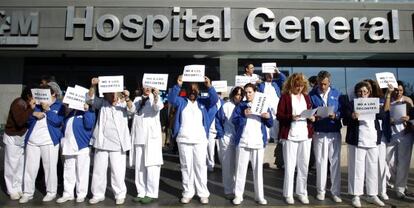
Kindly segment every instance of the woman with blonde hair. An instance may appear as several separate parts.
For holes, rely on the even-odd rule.
[[[282,141],[283,147],[283,154],[285,166],[285,170],[283,192],[287,204],[294,204],[293,194],[294,174],[297,165],[296,193],[303,204],[309,204],[307,189],[307,185],[308,167],[311,149],[313,130],[312,124],[315,120],[314,115],[307,118],[302,117],[301,114],[304,111],[312,108],[311,100],[307,93],[308,91],[308,82],[305,76],[301,73],[295,73],[290,76],[284,84],[280,101],[278,106],[277,117],[280,126],[279,137]]]

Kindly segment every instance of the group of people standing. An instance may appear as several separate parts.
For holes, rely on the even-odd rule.
[[[367,201],[384,207],[382,200],[388,200],[387,186],[393,185],[398,197],[404,198],[407,182],[414,135],[410,116],[413,112],[413,103],[410,98],[403,96],[404,86],[400,81],[397,89],[389,86],[383,93],[374,80],[364,80],[355,85],[353,96],[343,95],[331,85],[331,75],[326,71],[321,71],[317,76],[317,86],[308,90],[308,81],[302,73],[295,73],[287,77],[276,68],[274,73],[265,73],[263,80],[253,72],[255,66],[247,64],[244,75],[252,77],[252,82],[242,87],[234,87],[229,94],[229,99],[226,103],[215,90],[209,78],[205,77],[205,87],[208,95],[200,96],[200,84],[183,82],[180,75],[168,95],[169,105],[176,110],[172,134],[178,145],[183,190],[181,203],[189,203],[196,194],[202,204],[208,204],[210,192],[207,187],[207,170],[214,167],[212,145],[217,143],[222,172],[224,193],[235,205],[242,204],[249,161],[253,172],[255,199],[258,204],[265,205],[267,201],[264,196],[263,167],[264,151],[270,137],[283,144],[284,172],[283,196],[287,204],[294,204],[294,188],[299,202],[308,205],[307,179],[312,145],[315,153],[317,177],[316,184],[318,200],[325,200],[328,169],[330,173],[331,185],[330,191],[332,200],[338,203],[342,202],[340,189],[341,181],[340,160],[341,156],[341,125],[347,125],[346,142],[348,146],[348,192],[353,196],[352,205],[361,208],[360,196],[364,194],[364,182],[367,193]],[[24,89],[20,98],[15,99],[11,105],[4,136],[5,150],[5,179],[8,193],[11,199],[26,203],[33,198],[36,177],[41,157],[44,170],[47,194],[42,201],[51,201],[56,198],[57,186],[57,164],[60,147],[64,160],[64,191],[57,203],[75,200],[75,186],[77,202],[83,202],[87,194],[89,181],[90,151],[94,151],[91,190],[93,196],[89,201],[90,205],[105,200],[108,160],[111,168],[111,184],[117,204],[124,204],[126,195],[125,174],[127,162],[135,168],[135,183],[138,194],[134,201],[147,204],[156,200],[158,196],[161,165],[163,164],[161,127],[159,113],[164,106],[157,89],[144,87],[141,95],[131,100],[127,89],[120,93],[103,93],[103,98],[96,96],[99,79],[93,77],[84,111],[70,109],[60,101],[61,91],[55,82],[47,82],[41,87],[51,90],[52,103],[35,103],[28,89]],[[380,111],[373,120],[358,120],[359,114],[354,110],[353,97],[357,98],[376,97],[380,99]],[[270,104],[267,110],[259,115],[252,113],[252,105],[256,92],[264,93]],[[325,117],[314,115],[304,118],[300,115],[303,111],[319,107],[331,107],[334,111]],[[407,115],[397,120],[391,118],[392,105],[407,104]],[[128,127],[129,115],[133,117],[131,131]],[[296,189],[293,183],[296,168]]]

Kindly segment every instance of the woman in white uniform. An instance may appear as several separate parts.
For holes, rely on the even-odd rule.
[[[153,89],[149,87],[143,87],[143,95],[135,98],[134,101],[127,100],[128,111],[134,115],[133,120],[131,134],[133,147],[131,150],[130,159],[131,165],[135,165],[135,182],[138,194],[138,196],[133,200],[147,205],[158,198],[159,185],[161,165],[163,164],[162,151],[162,136],[159,112],[164,106],[161,100],[158,89]]]
[[[252,113],[252,104],[257,90],[254,84],[249,83],[244,86],[246,101],[242,101],[235,109],[233,113],[232,122],[235,127],[235,134],[234,138],[236,147],[236,157],[235,190],[235,197],[233,200],[233,204],[238,205],[243,201],[243,195],[245,187],[246,177],[249,161],[251,162],[254,179],[255,201],[259,204],[263,205],[267,204],[267,200],[264,198],[263,177],[263,165],[264,151],[267,141],[267,136],[266,127],[271,128],[273,124],[273,119],[269,109],[261,114],[257,115]]]

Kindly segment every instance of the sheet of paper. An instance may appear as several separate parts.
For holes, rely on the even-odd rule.
[[[334,113],[334,106],[322,107],[323,106],[317,108],[317,113],[316,115],[322,118],[325,118],[329,116],[329,115]]]
[[[382,88],[388,88],[388,84],[393,84],[391,85],[395,88],[399,87],[398,86],[397,82],[393,73],[389,72],[384,72],[380,73],[375,73],[377,81],[381,89]]]
[[[212,86],[215,88],[216,92],[227,92],[227,80],[220,80],[218,81],[212,81]]]
[[[404,103],[399,103],[401,104],[395,104],[391,105],[390,112],[391,118],[395,120],[393,121],[401,121],[401,117],[405,116],[407,115],[407,111],[406,106],[408,106]]]
[[[314,109],[304,110],[300,115],[301,118],[307,118],[305,119],[309,118],[314,115],[317,110],[317,108]]]
[[[184,67],[184,69],[182,79],[183,82],[204,82],[205,80],[204,75],[205,77],[205,65],[188,65]]]
[[[275,73],[275,70],[277,66],[275,62],[273,63],[262,63],[262,73]]]
[[[86,95],[88,91],[87,89],[80,86],[75,86],[74,88],[72,87],[68,87],[66,91],[65,96],[62,102],[68,104],[70,108],[78,110],[84,111],[84,105],[86,102]]]
[[[142,85],[145,87],[149,87],[158,89],[159,90],[164,90],[164,92],[167,88],[168,80],[168,74],[158,74],[144,73],[142,81]]]
[[[354,108],[355,112],[359,113],[358,120],[375,120],[375,114],[379,113],[380,109],[379,102],[379,98],[358,98],[354,99]]]
[[[248,83],[250,83],[255,82],[254,78],[246,76],[236,75],[235,78],[235,86],[239,86],[243,87]]]
[[[32,95],[36,102],[36,104],[40,104],[42,102],[48,103],[52,103],[52,100],[51,93],[50,89],[45,89],[33,88],[35,89],[31,89]]]
[[[254,96],[254,98],[251,107],[252,114],[256,115],[260,115],[268,110],[269,106],[268,99],[267,101],[266,96],[264,93],[256,92]]]
[[[121,76],[102,76],[98,77],[99,81],[98,86],[100,94],[106,93],[117,92],[123,92],[124,88],[124,78],[121,74]]]

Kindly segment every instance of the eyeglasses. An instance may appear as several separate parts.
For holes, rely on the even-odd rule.
[[[368,94],[370,92],[366,90],[358,90],[357,93],[366,94]]]

